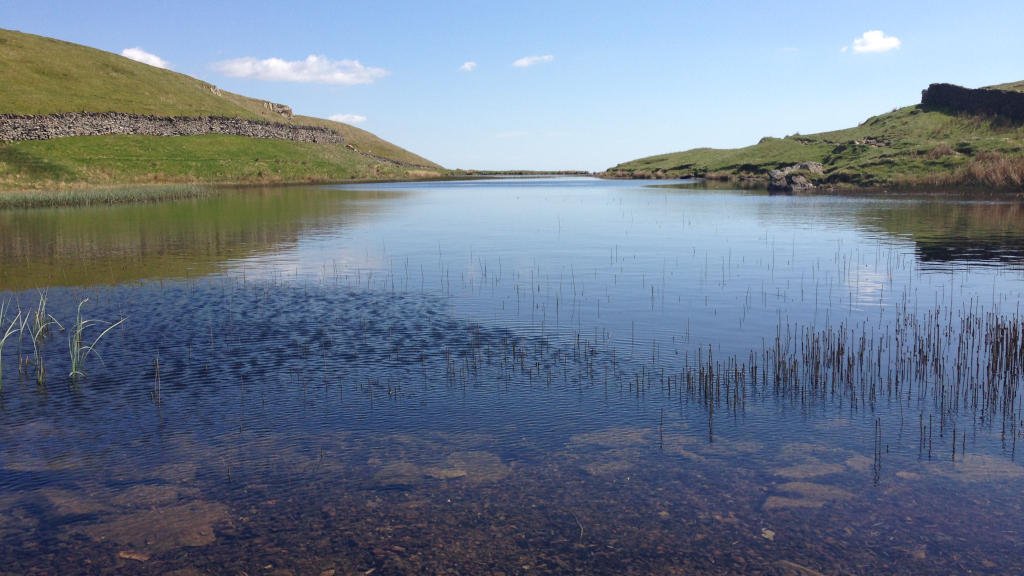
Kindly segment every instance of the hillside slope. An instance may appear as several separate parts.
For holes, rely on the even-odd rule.
[[[257,145],[265,154],[276,155],[278,163],[291,159],[297,163],[286,175],[260,177],[261,170],[222,170],[219,175],[172,165],[158,166],[162,171],[119,171],[114,161],[100,174],[91,168],[100,159],[109,160],[123,150],[124,139],[108,137],[91,138],[84,147],[77,137],[41,142],[22,142],[0,145],[0,187],[86,183],[136,182],[140,180],[244,182],[259,181],[342,179],[372,178],[380,158],[439,172],[442,167],[354,126],[322,119],[291,115],[286,107],[223,91],[208,83],[171,71],[149,66],[112,53],[44,37],[0,29],[0,113],[34,115],[67,112],[121,112],[160,116],[224,116],[300,125],[324,126],[338,132],[359,152],[374,156],[370,158],[353,151],[324,150],[282,141],[263,142]],[[160,162],[164,151],[189,155],[188,142],[169,142],[178,139],[132,136],[136,152],[149,156],[142,159]],[[314,163],[325,158],[343,158],[334,171],[303,174],[303,162]],[[211,154],[215,157],[194,157],[198,161],[215,159],[218,151],[197,143],[196,153]],[[377,167],[376,172],[387,172],[391,178],[408,176],[400,169]],[[248,150],[252,142],[232,145],[234,149]],[[210,139],[208,135],[185,138],[197,142]],[[235,164],[242,159],[226,156],[219,159]]]
[[[771,171],[789,168],[790,175],[802,176],[812,187],[844,187],[985,186],[1018,189],[1024,187],[1024,125],[994,116],[965,114],[952,110],[917,105],[898,109],[869,119],[854,128],[807,135],[794,134],[783,138],[763,138],[758,144],[738,149],[716,149],[704,148],[643,158],[623,163],[608,169],[604,176],[624,178],[660,178],[699,177],[766,184],[771,182]],[[1004,90],[1024,90],[1024,82],[992,87]]]

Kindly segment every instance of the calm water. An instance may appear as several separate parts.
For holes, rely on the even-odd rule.
[[[1020,573],[1024,523],[1019,456],[1024,325],[1019,308],[1024,281],[1024,206],[1015,203],[915,197],[791,197],[582,179],[509,180],[254,190],[152,206],[0,212],[0,299],[6,303],[0,336],[13,329],[0,351],[0,573],[495,574],[721,574]],[[71,378],[69,339],[81,306],[86,346],[115,321],[81,366],[82,376]],[[45,298],[42,330],[33,317]]]

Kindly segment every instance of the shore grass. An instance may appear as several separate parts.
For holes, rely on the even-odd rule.
[[[795,134],[780,138],[765,138],[755,145],[737,149],[716,149],[704,148],[638,159],[611,167],[604,175],[614,177],[659,178],[697,177],[727,180],[764,180],[768,171],[802,162],[821,162],[825,173],[806,175],[818,185],[842,187],[913,186],[987,186],[1019,188],[1024,184],[1024,126],[1008,124],[993,118],[952,114],[910,106],[871,118],[854,128],[808,135]]]
[[[218,135],[167,137],[118,135],[78,137],[0,144],[0,207],[85,204],[147,201],[156,199],[193,197],[208,194],[208,187],[219,185],[253,185],[428,178],[442,175],[440,170],[410,168],[369,158],[342,146]]]
[[[139,203],[207,197],[218,192],[218,188],[210,186],[192,185],[141,185],[130,187],[121,186],[109,187],[87,188],[78,187],[31,190],[0,191],[0,209],[19,209],[53,207],[88,206],[94,205]]]

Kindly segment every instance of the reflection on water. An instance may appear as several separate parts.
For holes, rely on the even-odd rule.
[[[121,283],[150,278],[195,278],[221,270],[227,262],[287,248],[301,237],[325,229],[340,229],[372,215],[384,205],[376,200],[400,198],[400,193],[366,193],[303,188],[278,188],[225,192],[213,198],[167,202],[157,204],[0,211],[0,258],[5,264],[0,270],[0,289],[19,290],[49,286],[72,286]]]
[[[1024,206],[1017,202],[949,202],[919,201],[899,201],[886,208],[879,207],[866,211],[861,217],[862,221],[889,234],[911,238],[917,246],[918,256],[923,263],[987,263],[1020,265],[1024,258]]]
[[[1018,314],[1021,272],[1007,266],[933,268],[922,262],[910,233],[880,226],[884,205],[873,199],[770,197],[747,193],[645,189],[642,184],[571,179],[378,186],[369,193],[323,189],[269,193],[255,220],[274,222],[253,249],[219,256],[206,277],[171,267],[136,270],[130,283],[95,281],[48,289],[46,314],[63,325],[34,343],[30,326],[0,348],[0,553],[10,573],[124,573],[463,574],[1017,573],[1022,520],[1017,487],[1024,474],[1016,456],[1024,357],[1024,322]],[[78,381],[70,381],[67,331],[83,298],[86,318],[125,322],[104,337]],[[39,292],[3,292],[13,306],[0,329],[39,306]],[[219,223],[201,200],[189,210],[208,214],[206,240],[221,226],[242,234],[243,224]],[[943,201],[935,215],[973,207]]]

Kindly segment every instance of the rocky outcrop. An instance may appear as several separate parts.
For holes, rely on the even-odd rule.
[[[931,84],[927,89],[923,90],[921,104],[924,108],[983,115],[992,115],[1015,122],[1024,123],[1024,93],[1010,91],[990,89],[970,89],[950,84]]]
[[[824,175],[824,168],[822,164],[817,162],[805,162],[796,164],[787,167],[769,171],[769,176],[770,180],[768,186],[769,191],[780,191],[789,192],[814,189],[816,187],[806,175],[807,173],[817,175]]]
[[[0,142],[50,139],[63,137],[118,134],[160,136],[189,136],[211,134],[235,135],[253,138],[275,139],[315,143],[343,144],[345,139],[338,133],[325,127],[303,126],[226,117],[164,117],[119,113],[88,113],[84,112],[42,115],[18,115],[0,114]]]
[[[289,106],[265,101],[264,104],[264,108],[271,112],[278,114],[287,118],[291,118],[293,114],[292,110]]]

